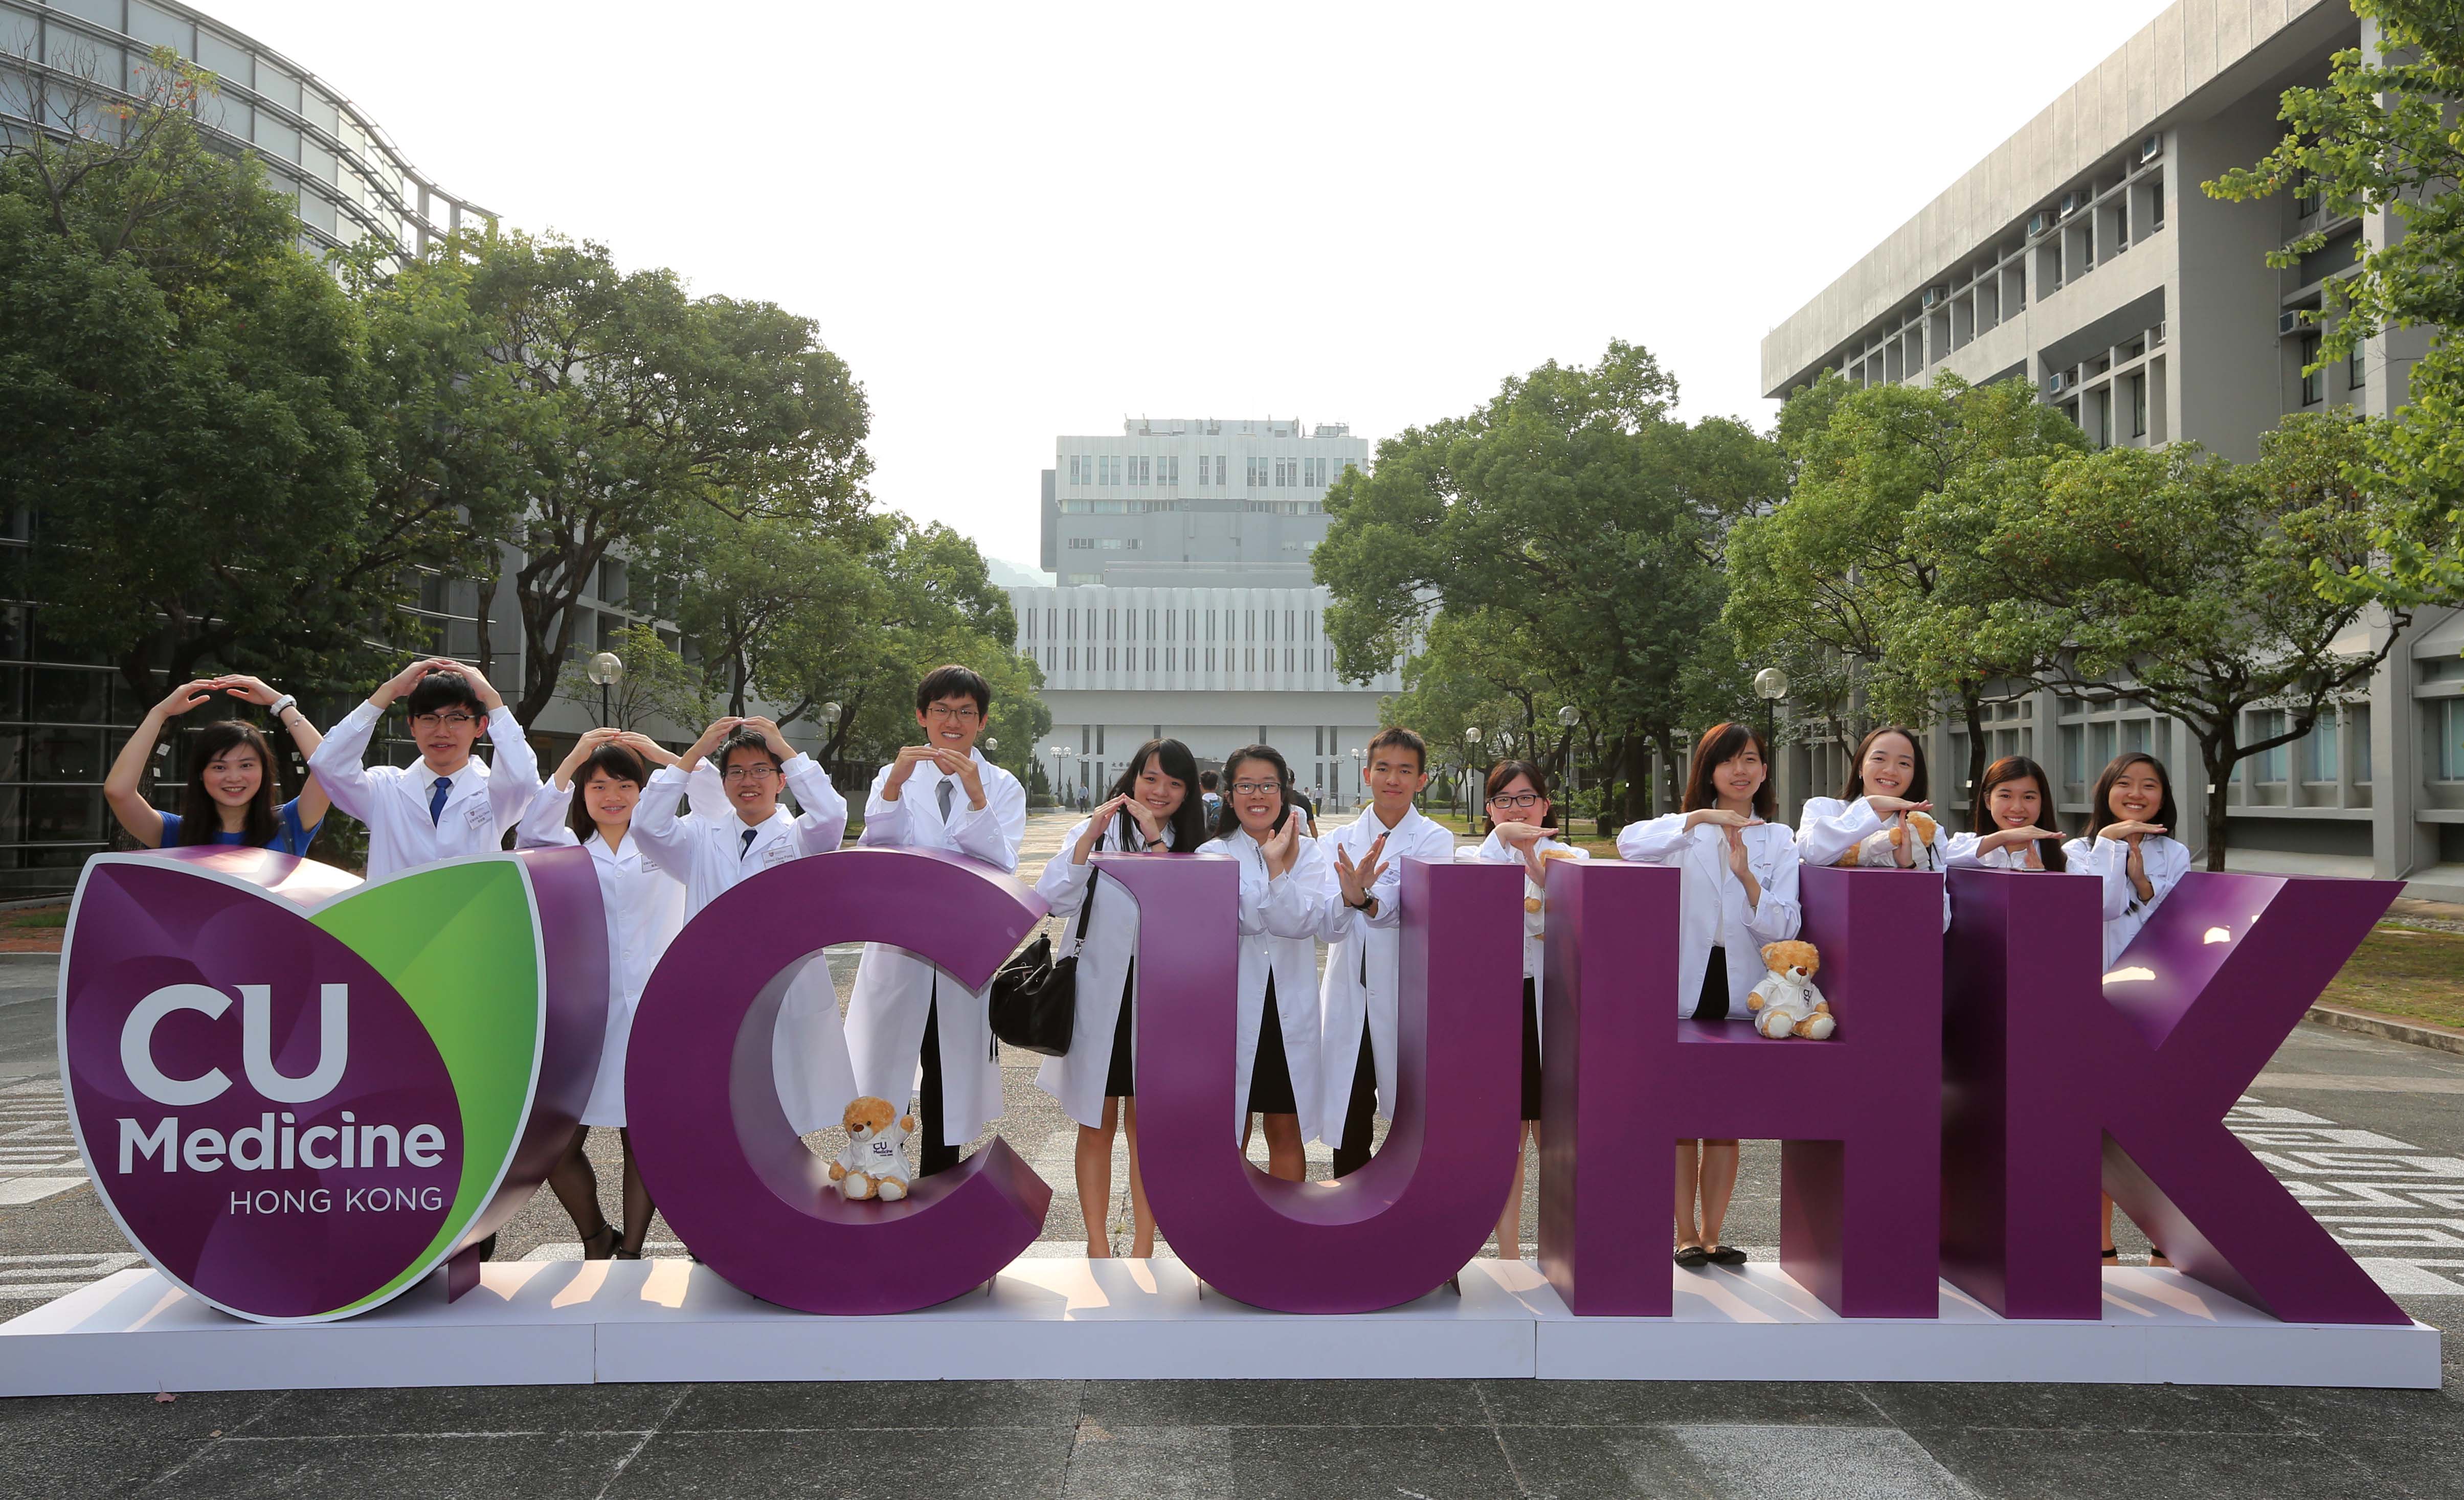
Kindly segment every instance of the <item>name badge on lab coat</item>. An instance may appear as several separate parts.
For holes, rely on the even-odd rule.
[[[762,850],[759,856],[761,866],[766,869],[782,863],[793,858],[794,848],[792,840],[782,838]]]
[[[466,828],[474,834],[486,832],[492,825],[493,809],[487,797],[483,795],[473,799],[467,807],[465,815]]]

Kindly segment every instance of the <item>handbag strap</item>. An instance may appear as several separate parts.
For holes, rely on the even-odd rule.
[[[1075,955],[1082,951],[1090,919],[1095,884],[1100,876],[1100,870],[1090,870],[1089,884],[1082,904],[1076,928],[1071,940],[1070,954]]]

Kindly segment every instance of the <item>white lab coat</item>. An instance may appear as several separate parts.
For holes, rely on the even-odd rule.
[[[1081,819],[1072,827],[1045,866],[1035,889],[1068,934],[1075,934],[1081,905],[1092,900],[1085,938],[1077,946],[1072,1038],[1067,1054],[1044,1059],[1038,1070],[1037,1085],[1055,1097],[1072,1120],[1088,1127],[1101,1126],[1107,1078],[1125,989],[1135,954],[1139,929],[1137,902],[1116,883],[1096,879],[1095,854],[1121,851],[1120,814],[1114,813],[1086,863],[1072,863],[1071,857],[1090,819]],[[1133,834],[1132,853],[1143,847]],[[1166,824],[1166,848],[1172,831]]]
[[[494,747],[494,767],[474,756],[454,773],[441,813],[431,819],[429,809],[435,774],[423,760],[406,768],[363,764],[370,740],[386,710],[363,701],[327,733],[308,763],[335,805],[368,828],[367,880],[377,880],[410,867],[451,858],[502,851],[504,836],[517,827],[540,786],[536,758],[511,710],[499,706],[487,715],[487,738]]]
[[[1543,994],[1544,941],[1546,925],[1545,886],[1531,879],[1522,855],[1492,832],[1477,849],[1461,851],[1458,857],[1465,861],[1514,865],[1525,869],[1522,955],[1523,976],[1531,982],[1535,1001]],[[1555,838],[1543,838],[1536,846],[1542,851],[1558,850],[1575,860],[1589,860],[1589,853]],[[1532,902],[1545,902],[1541,909],[1533,909]]]
[[[1238,828],[1204,848],[1239,860],[1239,954],[1236,1016],[1235,1140],[1247,1123],[1247,1103],[1263,1034],[1268,976],[1272,975],[1280,1031],[1304,1141],[1318,1138],[1320,1067],[1316,941],[1338,927],[1322,894],[1331,877],[1329,851],[1315,837],[1298,837],[1292,867],[1280,877],[1268,877],[1262,848],[1244,829]]]
[[[882,767],[869,791],[860,846],[943,849],[1006,872],[1015,872],[1026,816],[1026,794],[1015,776],[975,753],[986,806],[974,810],[962,784],[928,762],[918,764],[892,802],[882,792],[895,765]],[[903,1105],[920,1078],[920,1049],[939,969],[909,951],[882,944],[866,946],[846,1018],[847,1045],[860,1092]],[[994,1060],[985,990],[965,991],[952,981],[937,1007],[937,1037],[942,1087],[944,1144],[957,1146],[974,1139],[1002,1109],[1001,1077]],[[945,781],[953,786],[950,818],[942,820],[936,788]]]
[[[685,881],[687,922],[743,880],[796,859],[836,850],[844,835],[847,806],[820,766],[801,752],[783,764],[784,780],[803,813],[794,816],[781,805],[757,829],[749,848],[741,840],[746,825],[718,790],[722,784],[704,768],[690,777],[674,766],[654,772],[637,803],[631,833],[654,862]],[[817,952],[796,967],[782,999],[773,1040],[774,1072],[782,1106],[793,1128],[801,1134],[842,1123],[845,1107],[857,1095],[835,993],[825,958]],[[676,808],[690,786],[706,805],[680,815]]]
[[[1809,797],[1802,810],[1796,838],[1802,862],[1819,867],[1837,866],[1853,853],[1857,856],[1856,868],[1899,868],[1891,849],[1884,842],[1865,843],[1876,834],[1900,825],[1901,814],[1885,818],[1874,813],[1868,796],[1849,801],[1828,797]],[[1933,841],[1915,850],[1912,863],[1907,868],[1939,872],[1947,870],[1950,841],[1937,818]],[[1947,933],[1951,920],[1947,882],[1943,891],[1943,928]]]
[[[2102,882],[2103,965],[2109,969],[2140,931],[2151,912],[2163,902],[2190,867],[2191,856],[2186,845],[2168,837],[2147,835],[2141,842],[2142,864],[2153,893],[2149,900],[2141,902],[2127,874],[2128,843],[2116,839],[2073,837],[2062,846],[2070,871],[2098,878]]]
[[[1410,807],[1391,831],[1380,822],[1373,806],[1322,839],[1328,845],[1321,900],[1327,905],[1325,933],[1333,934],[1321,986],[1321,1124],[1325,1141],[1340,1141],[1346,1123],[1363,1028],[1369,1033],[1377,1078],[1378,1111],[1383,1118],[1393,1118],[1398,1046],[1399,897],[1401,867],[1407,858],[1448,862],[1455,858],[1455,835]],[[1356,866],[1381,834],[1387,837],[1381,874],[1369,892],[1379,907],[1375,918],[1345,905],[1332,860],[1337,848],[1348,852]]]
[[[2027,872],[2032,869],[2025,861],[2025,848],[2005,846],[1979,854],[1981,836],[1973,832],[1964,832],[1950,837],[1945,864],[1949,868],[1988,868]],[[2055,873],[2048,870],[2036,873]]]
[[[1795,939],[1801,929],[1799,837],[1782,824],[1769,822],[1742,830],[1748,862],[1762,895],[1753,904],[1727,860],[1727,830],[1711,823],[1684,831],[1685,814],[1675,813],[1624,828],[1617,839],[1620,857],[1631,862],[1674,866],[1682,872],[1681,893],[1678,1014],[1692,1017],[1700,1002],[1712,946],[1723,948],[1729,994],[1728,1021],[1751,1022],[1746,999],[1767,971],[1760,950],[1767,944]]]
[[[627,1123],[623,1089],[631,1021],[647,981],[684,921],[685,888],[681,880],[650,860],[630,829],[614,851],[597,835],[579,841],[565,821],[573,789],[552,781],[540,791],[517,833],[517,848],[569,847],[580,841],[590,853],[601,891],[607,933],[609,988],[606,1030],[596,1078],[581,1118],[585,1125],[621,1127]]]

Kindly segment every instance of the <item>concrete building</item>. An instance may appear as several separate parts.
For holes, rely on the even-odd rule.
[[[1927,380],[1946,370],[1976,382],[2025,378],[2101,446],[2158,446],[2187,438],[2237,461],[2255,457],[2259,436],[2293,412],[2351,404],[2381,415],[2401,404],[2420,335],[2370,339],[2353,359],[2311,374],[2319,335],[2295,315],[2320,306],[2323,280],[2350,264],[2352,245],[2388,232],[2379,218],[2323,221],[2319,201],[2281,195],[2251,204],[2210,200],[2199,185],[2259,159],[2279,137],[2282,90],[2327,80],[2333,52],[2376,41],[2342,0],[2181,0],[1772,331],[1761,344],[1764,392],[1779,399],[1829,370],[1862,383]],[[2373,681],[2305,739],[2243,762],[2229,792],[2231,858],[2235,868],[2409,879],[2414,894],[2464,900],[2464,613],[2422,615]],[[2195,746],[2180,725],[2116,701],[2085,706],[2042,693],[2004,707],[1990,729],[1992,754],[2029,753],[2049,768],[2070,827],[2085,820],[2092,778],[2118,749],[2150,748],[2173,770],[2192,847],[2208,842]],[[1815,744],[1782,756],[1782,788],[1790,809],[1841,782],[1847,747]],[[2292,271],[2267,267],[2265,253],[2318,228],[2329,244]],[[1966,735],[1943,726],[1927,749],[1937,765],[1966,766]],[[2263,738],[2282,715],[2255,711],[2245,733]],[[2384,638],[2363,627],[2344,644],[2365,651]]]
[[[1054,726],[1043,768],[1067,790],[1099,797],[1141,742],[1159,735],[1183,739],[1208,770],[1240,746],[1263,741],[1283,751],[1303,790],[1348,806],[1356,800],[1353,752],[1375,731],[1378,699],[1402,687],[1392,670],[1361,685],[1337,679],[1321,623],[1330,596],[1311,582],[1309,555],[1326,533],[1325,489],[1349,467],[1367,467],[1369,445],[1343,425],[1281,421],[1134,420],[1117,436],[1058,438],[1055,467],[1042,473],[1043,567],[1058,576],[1057,586],[1010,589],[1019,627],[1017,645],[1042,665]]]

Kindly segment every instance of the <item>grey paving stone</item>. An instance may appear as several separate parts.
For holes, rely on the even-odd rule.
[[[1498,1424],[1509,1425],[1631,1425],[1684,1423],[1854,1426],[1888,1425],[1888,1421],[1857,1386],[1840,1382],[1628,1381],[1495,1380],[1482,1383],[1481,1392]]]
[[[1485,1428],[1389,1427],[1335,1431],[1299,1427],[1242,1427],[1229,1432],[1237,1492],[1245,1500],[1331,1500],[1335,1497],[1419,1497],[1423,1500],[1505,1500],[1520,1493],[1496,1433]]]
[[[1347,1427],[1485,1425],[1490,1420],[1477,1381],[1399,1380],[1361,1380],[1089,1381],[1081,1396],[1085,1417],[1105,1425],[1334,1426]]]
[[[1721,1494],[1698,1459],[1680,1443],[1673,1428],[1653,1426],[1528,1426],[1502,1428],[1502,1440],[1523,1493],[1537,1500],[1710,1500]]]
[[[1860,1388],[1891,1424],[1910,1430],[1947,1428],[2199,1432],[2305,1433],[2314,1429],[2300,1417],[2299,1403],[2272,1403],[2265,1398],[2280,1393],[2234,1387],[2164,1385],[1872,1383]]]
[[[1230,1500],[1236,1492],[1229,1428],[1199,1426],[1105,1426],[1089,1420],[1080,1424],[1069,1458],[1063,1490],[1064,1500]]]
[[[147,1492],[195,1500],[255,1500],[267,1496],[347,1496],[351,1500],[496,1500],[518,1493],[525,1500],[585,1500],[598,1494],[643,1440],[638,1435],[596,1434],[490,1437],[427,1434],[419,1435],[224,1440],[210,1443],[186,1467],[156,1481]]]
[[[1798,1500],[1817,1493],[1827,1500],[1967,1500],[1969,1491],[1906,1433],[1898,1430],[1793,1426],[1752,1427],[1730,1424],[1689,1424],[1670,1429],[1677,1442],[1699,1463],[1714,1492],[1737,1500]]]
[[[977,1429],[904,1434],[874,1430],[805,1435],[783,1442],[777,1432],[663,1432],[652,1437],[605,1492],[606,1500],[693,1500],[697,1497],[784,1499],[788,1497],[839,1497],[844,1500],[919,1500],[923,1497],[964,1496],[971,1500],[1039,1500],[1059,1495],[1073,1439],[1069,1430]]]
[[[2323,1434],[2321,1441],[2359,1464],[2392,1493],[2420,1500],[2452,1500],[2464,1493],[2464,1433],[2456,1430],[2409,1432],[2398,1436],[2359,1429]]]
[[[2120,1494],[2161,1496],[2178,1500],[2385,1500],[2389,1487],[2317,1436],[1961,1430],[1914,1432],[1909,1435],[1981,1500],[2105,1500]]]
[[[147,1394],[0,1399],[0,1442],[47,1441],[70,1444],[81,1443],[183,1441],[234,1428],[277,1405],[287,1398],[280,1392],[191,1393],[165,1403]]]
[[[159,1477],[196,1456],[209,1440],[165,1434],[150,1437],[109,1435],[78,1439],[9,1437],[0,1440],[0,1494],[55,1500],[88,1500],[140,1494]]]
[[[865,1429],[938,1429],[1035,1428],[1066,1434],[1075,1424],[1079,1413],[1078,1385],[1066,1381],[931,1381],[923,1382],[768,1382],[699,1385],[661,1426],[668,1431],[832,1431]]]
[[[612,1432],[644,1432],[657,1426],[687,1393],[682,1385],[612,1385],[372,1389],[296,1392],[265,1410],[244,1429],[251,1438],[448,1433],[476,1434]]]

